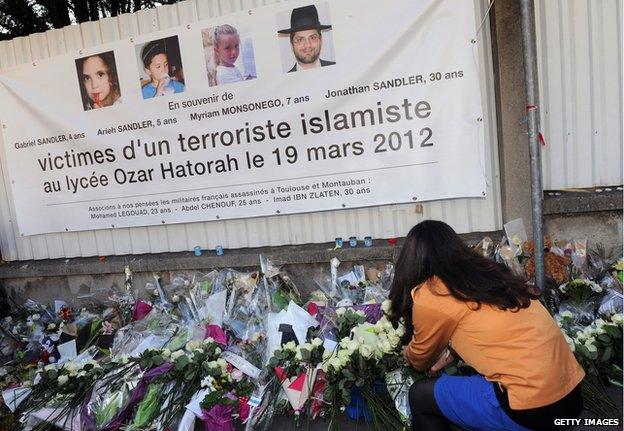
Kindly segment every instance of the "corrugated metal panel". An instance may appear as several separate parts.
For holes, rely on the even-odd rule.
[[[271,246],[332,241],[335,237],[364,236],[383,238],[405,235],[412,225],[425,218],[444,219],[460,233],[501,229],[500,193],[496,125],[489,30],[486,24],[478,37],[479,46],[483,47],[480,53],[481,83],[484,115],[487,188],[488,197],[484,199],[462,199],[422,203],[421,206],[410,204],[247,219],[184,224],[63,233],[20,237],[13,222],[14,216],[10,185],[5,183],[6,161],[0,165],[0,245],[4,259],[19,260],[102,255],[118,255],[192,250],[196,245],[206,248],[214,248],[217,244],[227,248]],[[131,37],[224,14],[257,7],[274,2],[274,0],[188,0],[177,4],[68,27],[0,43],[0,69],[123,38]],[[476,0],[478,26],[486,10],[486,0]]]
[[[542,128],[547,144],[543,152],[543,179],[544,189],[556,189],[621,184],[623,176],[622,163],[623,154],[622,91],[622,0],[549,0],[536,2],[536,23]]]

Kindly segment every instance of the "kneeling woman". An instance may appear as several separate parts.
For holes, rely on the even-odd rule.
[[[419,380],[410,390],[413,430],[451,430],[451,422],[465,430],[555,430],[554,418],[577,418],[583,409],[580,383],[584,376],[584,372],[573,355],[556,323],[522,279],[515,276],[503,265],[482,257],[465,245],[453,229],[443,222],[427,220],[418,224],[410,230],[400,254],[390,295],[396,320],[403,318],[406,326],[405,357],[415,369],[437,371],[452,361],[455,354],[480,374],[468,377],[443,375],[438,378]]]

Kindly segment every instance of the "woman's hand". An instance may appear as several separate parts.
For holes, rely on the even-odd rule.
[[[450,349],[446,348],[431,367],[430,369],[430,373],[434,373],[444,368],[455,360],[454,356],[452,355]]]

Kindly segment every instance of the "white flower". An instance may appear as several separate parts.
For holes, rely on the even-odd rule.
[[[31,318],[34,321],[38,321],[40,318],[41,317],[40,314],[36,313],[32,315]]]
[[[161,355],[166,358],[170,357],[172,352],[167,348],[166,348],[162,351]]]
[[[65,375],[62,375],[58,377],[57,382],[58,380],[58,385],[61,386],[65,384],[69,379],[69,377]]]
[[[325,350],[322,357],[323,361],[327,361],[332,355],[332,352],[328,350]]]
[[[197,350],[201,351],[202,349],[202,341],[196,340],[192,340],[187,343],[185,347],[187,351],[191,352],[192,351]]]
[[[334,357],[329,361],[329,365],[330,365],[337,371],[341,369],[342,368],[342,364],[340,359],[336,357]]]
[[[365,344],[364,344],[360,346],[359,351],[361,355],[365,358],[370,358],[373,354],[373,348]]]
[[[218,365],[216,361],[212,361],[208,362],[208,368],[212,369],[217,368],[219,367],[219,363]]]
[[[56,364],[49,364],[44,367],[45,372],[46,371],[48,371],[57,369],[57,368]]]
[[[216,355],[220,355],[222,351],[222,349],[218,347],[215,348],[215,353]]]
[[[56,329],[56,325],[53,323],[51,323],[47,325],[47,330],[50,331],[51,331]]]
[[[588,351],[594,353],[592,352],[597,352],[597,347],[593,344],[588,344],[587,342],[584,344]]]
[[[216,361],[222,369],[226,369],[227,367],[227,362],[222,358],[220,358]]]
[[[623,320],[624,318],[622,313],[616,313],[611,316],[611,322],[612,322],[619,326],[623,324]]]
[[[357,315],[361,317],[365,317],[366,315],[364,311],[362,310],[358,310],[354,313]]]
[[[382,302],[381,307],[384,313],[389,314],[391,310],[391,306],[392,304],[390,300],[388,299],[387,299]]]
[[[120,356],[119,360],[122,364],[126,364],[128,363],[130,358],[129,357],[127,354],[124,354]]]
[[[297,350],[295,354],[295,359],[299,360],[297,361],[302,361],[303,359],[301,350]]]
[[[255,332],[251,335],[250,340],[253,344],[254,343],[258,341],[260,337],[260,336],[259,332]]]
[[[213,377],[209,376],[208,376],[201,380],[201,387],[208,388],[213,388]]]
[[[215,342],[214,338],[210,337],[207,337],[207,338],[203,340],[203,344],[208,346],[209,345],[213,344]]]
[[[171,359],[174,361],[181,357],[185,355],[185,353],[182,349],[175,351],[171,353]]]
[[[176,294],[172,296],[172,302],[175,303],[176,303],[180,301],[180,296]]]
[[[565,310],[558,314],[563,318],[572,318],[573,316],[572,312],[568,310]]]
[[[318,347],[322,345],[324,341],[317,337],[312,340],[311,343],[314,347]]]
[[[285,350],[295,351],[297,347],[296,343],[293,341],[288,341],[283,347],[284,351]]]
[[[336,310],[336,312],[337,316],[341,316],[345,314],[346,310],[344,307],[341,307]]]
[[[86,372],[83,370],[82,370],[77,373],[77,377],[82,377],[86,376]]]
[[[590,283],[591,289],[595,292],[599,293],[603,291],[602,287],[598,284],[592,281],[588,282]]]

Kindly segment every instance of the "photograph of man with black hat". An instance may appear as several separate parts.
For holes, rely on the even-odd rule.
[[[319,17],[319,13],[315,5],[311,5],[293,9],[290,15],[290,28],[278,30],[278,35],[289,35],[291,49],[296,61],[294,65],[288,71],[288,73],[297,71],[317,68],[327,66],[334,65],[335,61],[325,60],[320,58],[322,47],[323,49],[323,32],[331,30],[332,26],[328,24],[321,24]]]

